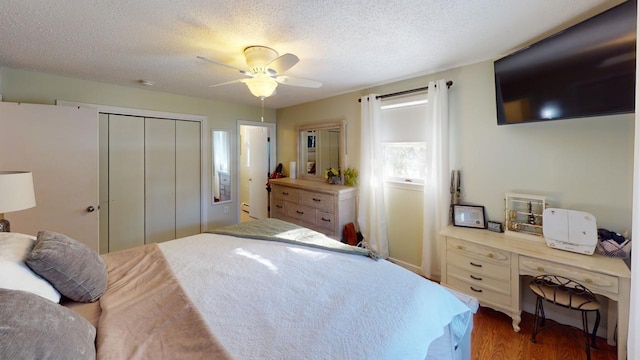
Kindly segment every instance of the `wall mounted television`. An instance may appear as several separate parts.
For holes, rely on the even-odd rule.
[[[498,125],[630,113],[635,111],[636,10],[637,0],[629,0],[619,5],[556,34],[494,62]]]

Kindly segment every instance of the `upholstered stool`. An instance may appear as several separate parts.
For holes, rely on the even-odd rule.
[[[582,314],[583,331],[585,338],[585,349],[588,360],[590,359],[590,336],[591,338],[591,347],[596,348],[595,342],[597,329],[600,321],[600,304],[597,300],[592,292],[582,285],[575,281],[562,276],[550,275],[541,275],[534,278],[530,284],[530,288],[537,296],[533,333],[531,339],[532,343],[536,343],[536,335],[545,327],[545,318],[543,304],[543,300],[547,301],[560,306],[574,310],[579,310]],[[587,313],[596,311],[596,321],[591,335],[589,335]],[[538,319],[541,318],[541,324],[542,328],[538,328]]]

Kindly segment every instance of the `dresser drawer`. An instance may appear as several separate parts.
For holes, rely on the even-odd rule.
[[[491,289],[482,285],[472,284],[453,277],[448,277],[446,285],[454,289],[478,298],[481,302],[486,301],[494,304],[506,306],[510,306],[511,302],[510,293],[505,293]]]
[[[312,224],[315,224],[316,216],[316,209],[312,207],[296,204],[289,202],[285,202],[285,215],[289,217],[294,218],[301,221]]]
[[[272,215],[271,217],[278,218],[282,219],[285,215],[285,201],[281,199],[276,199],[275,198],[274,203],[271,207],[271,211]]]
[[[335,217],[333,213],[326,212],[324,211],[317,211],[316,216],[316,224],[321,227],[333,230],[335,227]]]
[[[274,185],[272,189],[272,193],[273,193],[275,198],[289,201],[294,202],[298,202],[300,190],[288,187],[284,187],[276,185]]]
[[[447,263],[468,271],[501,280],[510,281],[510,268],[505,264],[496,264],[488,259],[477,256],[470,256],[452,251],[447,251]]]
[[[580,283],[596,294],[603,292],[607,293],[618,294],[618,278],[604,274],[582,271],[575,268],[566,266],[562,264],[548,261],[531,258],[524,256],[520,256],[519,263],[520,274],[528,274],[534,276],[545,274],[557,275],[569,278]]]
[[[334,196],[327,194],[315,193],[302,190],[299,195],[300,201],[299,199],[300,204],[317,208],[327,212],[334,212],[333,205],[334,207]]]
[[[447,264],[447,274],[448,278],[454,277],[455,278],[465,282],[473,286],[477,286],[494,290],[506,293],[510,293],[510,283],[508,280],[491,278],[481,273],[460,268]]]
[[[510,265],[510,253],[498,250],[494,248],[458,240],[452,238],[448,238],[447,245],[448,249],[459,251],[463,252],[467,254],[473,255],[500,263],[504,263],[506,265]]]

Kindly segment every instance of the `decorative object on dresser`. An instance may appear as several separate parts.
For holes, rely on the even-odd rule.
[[[541,196],[513,193],[507,193],[505,197],[505,233],[509,236],[539,241],[543,241],[543,212],[547,206],[546,197]]]
[[[3,213],[17,211],[31,208],[36,205],[35,198],[32,173],[19,171],[0,171],[0,215]],[[10,224],[8,220],[0,217],[0,232],[10,232]]]
[[[332,185],[325,182],[321,182],[298,179],[283,178],[271,180],[270,217],[283,220],[313,229],[339,241],[344,227],[348,223],[356,223],[355,210],[356,188],[342,185]]]
[[[484,206],[464,205],[457,205],[452,205],[453,211],[453,225],[456,226],[476,228],[482,229],[486,228],[485,215],[485,211]]]

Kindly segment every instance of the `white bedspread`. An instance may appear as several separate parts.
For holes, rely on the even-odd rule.
[[[439,285],[385,260],[374,261],[370,258],[289,244],[212,234],[202,234],[159,244],[160,248],[189,296],[202,313],[216,337],[235,359],[424,359],[431,341],[441,335],[444,327],[455,317],[465,325],[471,315],[468,307]]]

